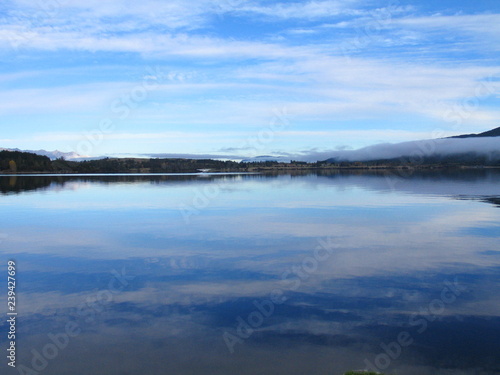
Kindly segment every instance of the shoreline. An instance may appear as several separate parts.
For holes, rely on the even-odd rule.
[[[42,171],[32,171],[14,172],[0,171],[0,176],[46,175],[82,175],[86,176],[91,175],[203,175],[226,174],[250,174],[270,172],[297,171],[358,171],[381,171],[404,170],[424,170],[428,171],[451,170],[469,170],[500,169],[500,166],[482,165],[475,166],[461,165],[423,165],[411,166],[405,165],[383,166],[317,166],[306,166],[302,167],[298,165],[291,166],[287,165],[279,166],[269,166],[249,167],[242,170],[215,170],[207,172],[192,171],[178,172],[155,172],[143,171],[113,172],[84,172]]]

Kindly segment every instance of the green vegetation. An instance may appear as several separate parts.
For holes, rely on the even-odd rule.
[[[467,153],[443,155],[404,157],[389,159],[373,160],[361,162],[345,162],[337,161],[334,159],[329,159],[325,162],[343,166],[385,167],[406,167],[406,166],[415,168],[422,167],[445,167],[468,166],[500,166],[500,149],[499,151],[486,155],[475,153]]]
[[[0,172],[7,173],[32,172],[41,172],[52,171],[52,162],[48,157],[30,153],[15,151],[0,151]]]
[[[222,161],[207,159],[198,160],[196,159],[151,159],[129,158],[107,158],[103,159],[78,162],[66,161],[59,159],[53,162],[53,171],[63,173],[159,173],[195,173],[202,169],[208,169],[227,172],[230,171],[237,171],[241,170],[239,163],[231,161]]]
[[[375,170],[398,169],[439,169],[469,167],[500,167],[500,154],[489,157],[473,154],[464,154],[456,156],[436,157],[424,157],[418,160],[413,160],[406,158],[360,162],[340,162],[332,159],[313,163],[294,161],[287,163],[282,163],[274,161],[256,162],[246,162],[224,161],[208,159],[190,159],[172,158],[166,159],[152,158],[148,159],[134,158],[108,158],[78,162],[59,159],[52,161],[47,157],[25,152],[13,151],[0,151],[0,173],[77,173],[81,174],[122,173],[194,173],[207,169],[213,172],[281,172],[321,170]]]
[[[344,374],[345,375],[384,375],[384,374],[376,372],[360,371],[349,371]]]

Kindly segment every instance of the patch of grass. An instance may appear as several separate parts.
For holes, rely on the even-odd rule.
[[[360,371],[349,371],[344,374],[345,375],[384,375],[384,374],[376,372]]]

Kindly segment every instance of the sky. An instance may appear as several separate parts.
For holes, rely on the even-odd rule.
[[[8,148],[57,150],[89,156],[112,155],[206,155],[232,158],[262,155],[310,154],[355,149],[381,143],[392,143],[485,131],[500,126],[500,2],[493,0],[464,1],[346,0],[286,1],[248,0],[4,0],[0,4],[0,147]]]

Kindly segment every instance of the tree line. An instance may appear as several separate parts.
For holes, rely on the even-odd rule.
[[[0,151],[0,173],[24,173],[29,172],[52,173],[80,173],[84,174],[95,173],[195,173],[205,169],[218,172],[236,172],[280,170],[331,169],[395,168],[400,167],[414,168],[474,166],[500,166],[500,153],[495,153],[487,156],[476,154],[468,154],[441,156],[429,156],[414,160],[410,158],[402,158],[386,160],[378,160],[362,162],[352,162],[338,161],[333,159],[311,163],[296,161],[284,163],[274,161],[256,162],[245,162],[225,161],[209,159],[189,159],[173,158],[163,159],[153,158],[149,159],[133,158],[108,158],[84,161],[68,161],[63,159],[51,160],[47,157],[31,153],[16,151]]]
[[[22,172],[44,172],[52,170],[52,161],[48,157],[26,152],[14,151],[7,151],[0,151],[0,171],[13,173]]]

